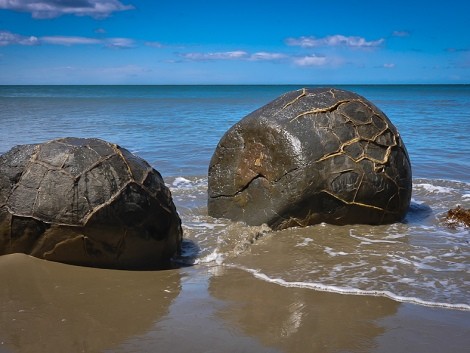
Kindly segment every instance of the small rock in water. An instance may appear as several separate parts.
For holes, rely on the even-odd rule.
[[[457,207],[448,211],[445,220],[445,222],[449,227],[454,228],[458,226],[462,226],[469,227],[470,229],[470,209],[465,209],[458,205]]]

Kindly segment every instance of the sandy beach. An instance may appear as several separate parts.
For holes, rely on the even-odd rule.
[[[470,321],[468,312],[404,304],[378,297],[344,295],[321,292],[300,288],[287,288],[257,279],[245,271],[222,266],[196,266],[164,271],[135,272],[84,268],[43,261],[22,254],[14,254],[0,257],[0,281],[4,284],[0,290],[0,352],[169,352],[361,352],[466,352],[470,344]]]

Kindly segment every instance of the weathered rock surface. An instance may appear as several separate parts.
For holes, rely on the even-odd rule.
[[[21,252],[45,259],[72,264],[97,267],[130,269],[166,267],[171,257],[180,251],[182,236],[181,222],[172,200],[171,195],[160,174],[143,160],[120,147],[98,139],[65,138],[51,141],[42,144],[17,146],[0,157],[0,254]]]
[[[356,223],[379,224],[395,222],[403,218],[409,206],[411,195],[411,166],[407,152],[399,133],[384,113],[366,99],[354,93],[337,89],[320,88],[316,89],[304,89],[287,93],[248,115],[227,131],[220,141],[212,157],[209,168],[208,193],[208,211],[211,216],[227,218],[255,225],[266,223],[276,230],[293,226],[305,226],[322,222],[337,224],[352,224]]]

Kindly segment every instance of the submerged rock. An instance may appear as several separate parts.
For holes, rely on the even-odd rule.
[[[407,211],[411,197],[411,165],[405,146],[397,130],[383,112],[366,99],[352,92],[328,88],[304,89],[287,93],[248,115],[228,130],[220,141],[211,159],[208,175],[208,211],[210,216],[227,218],[255,225],[266,223],[274,229],[308,225],[323,222],[338,224],[362,223],[373,224],[391,223],[402,219]]]
[[[145,161],[119,146],[97,139],[66,138],[50,141],[42,144],[17,146],[0,157],[0,254],[25,253],[43,259],[85,266],[128,269],[165,267],[169,264],[170,258],[180,251],[182,236],[181,222],[172,200],[171,195],[160,174]]]

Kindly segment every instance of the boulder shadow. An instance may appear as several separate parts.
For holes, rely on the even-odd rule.
[[[427,205],[422,203],[418,203],[414,201],[411,201],[411,202],[405,217],[402,222],[402,223],[407,224],[412,224],[419,223],[425,220],[431,216],[433,215],[433,211],[431,207]]]

